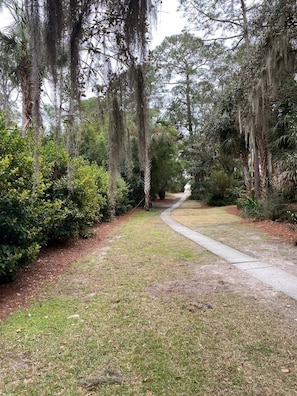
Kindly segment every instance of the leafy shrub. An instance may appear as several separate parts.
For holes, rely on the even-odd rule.
[[[258,200],[254,197],[242,197],[244,198],[239,198],[237,201],[237,206],[241,211],[244,216],[249,217],[259,218],[260,219],[262,215],[261,212],[261,206]]]
[[[33,261],[39,253],[41,247],[53,241],[65,241],[73,237],[86,236],[90,227],[97,222],[109,219],[111,211],[108,190],[108,174],[106,170],[81,158],[70,160],[64,148],[59,148],[51,141],[46,142],[40,149],[38,183],[33,184],[33,162],[32,143],[29,138],[21,138],[17,130],[6,130],[0,118],[0,236],[0,280],[12,277],[19,266]],[[123,179],[119,178],[117,183],[116,200],[116,214],[123,213],[129,209],[128,188]],[[70,184],[66,169],[70,164],[72,168],[72,181]]]
[[[65,170],[64,174],[57,179],[50,182],[45,193],[47,200],[45,204],[43,220],[44,225],[43,231],[48,241],[65,241],[71,238],[81,236],[86,236],[89,228],[96,222],[100,221],[104,216],[102,212],[107,212],[105,195],[107,190],[104,185],[102,172],[97,165],[91,165],[85,160],[78,158],[73,161],[73,179],[72,188],[70,189],[67,175]],[[102,194],[100,188],[104,189]]]
[[[287,204],[286,204],[283,196],[278,194],[272,194],[268,199],[266,202],[262,202],[261,205],[263,216],[265,219],[269,219],[275,221],[282,221],[286,219]]]
[[[206,203],[211,206],[222,206],[231,204],[236,202],[237,197],[235,195],[236,188],[236,184],[232,176],[228,175],[224,170],[220,170],[215,172],[211,175],[211,179],[208,188],[206,200]]]
[[[189,199],[194,200],[204,200],[205,196],[206,187],[206,183],[204,181],[200,181],[193,184],[191,190],[191,195],[189,198]]]
[[[116,215],[121,215],[119,214],[127,213],[132,207],[129,198],[129,189],[127,183],[120,177],[118,177],[117,182],[117,189],[115,199],[116,197],[116,202],[115,209]]]
[[[282,195],[274,195],[274,194],[269,197],[267,201],[261,201],[255,198],[246,197],[241,199],[238,199],[237,204],[238,207],[246,217],[253,217],[260,220],[263,219],[267,219],[275,221],[282,221],[286,220],[288,211],[287,206],[284,199]]]
[[[38,214],[36,199],[32,192],[33,187],[32,182],[33,178],[32,173],[32,157],[29,146],[28,141],[21,138],[16,130],[6,131],[1,121],[0,130],[0,137],[1,141],[0,152],[0,233],[1,237],[0,248],[0,278],[12,278],[17,267],[34,259],[38,253],[40,248],[39,240],[40,228],[37,220]]]
[[[227,175],[224,170],[219,170],[212,173],[209,179],[203,181],[195,183],[192,187],[192,192],[191,199],[200,200],[205,201],[208,205],[213,206],[222,206],[232,204],[236,202],[237,197],[237,193],[238,187],[232,176]]]
[[[38,221],[36,221],[36,214],[37,214],[35,201],[29,196],[19,196],[11,194],[1,195],[0,200],[0,232],[1,236],[0,253],[0,277],[6,276],[13,277],[14,273],[19,266],[30,262],[35,259],[40,249],[39,238],[41,229],[38,225]]]

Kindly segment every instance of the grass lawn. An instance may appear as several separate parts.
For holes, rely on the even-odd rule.
[[[149,212],[139,211],[129,218],[127,222],[117,227],[107,246],[76,262],[52,284],[43,289],[28,309],[18,311],[0,325],[0,396],[44,396],[63,395],[67,396],[90,395],[122,396],[127,395],[144,396],[279,395],[292,396],[297,394],[296,357],[296,339],[297,321],[291,321],[280,313],[270,309],[262,301],[236,293],[224,292],[209,288],[207,294],[193,286],[195,279],[199,278],[199,268],[219,261],[216,257],[174,232],[159,219],[160,209],[155,208]]]

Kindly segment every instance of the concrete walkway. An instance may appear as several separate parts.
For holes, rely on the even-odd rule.
[[[252,257],[212,239],[200,233],[193,231],[190,229],[173,220],[170,215],[172,211],[180,206],[189,196],[185,193],[180,200],[169,208],[162,212],[161,219],[174,230],[189,239],[216,255],[222,258],[233,265],[237,268],[256,278],[266,284],[296,300],[297,300],[297,277],[290,274],[276,267],[271,266],[269,263],[264,262]]]

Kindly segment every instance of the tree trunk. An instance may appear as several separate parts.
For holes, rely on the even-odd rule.
[[[259,148],[259,155],[260,183],[260,199],[265,202],[268,200],[269,196],[269,171],[268,166],[269,166],[266,136],[262,133],[256,137],[257,141],[257,145]]]
[[[244,0],[241,0],[241,5],[243,21],[243,34],[245,45],[245,51],[247,56],[249,55],[250,51],[250,42],[249,31],[249,27],[247,15],[246,5]]]
[[[21,132],[23,137],[27,136],[27,132],[29,128],[32,124],[33,108],[33,88],[31,78],[31,61],[26,57],[21,59],[17,68],[17,74],[19,81],[21,89],[22,97],[22,121]]]
[[[259,162],[258,151],[256,147],[255,147],[252,154],[253,154],[253,170],[254,174],[253,176],[254,194],[256,198],[260,199],[260,181]]]
[[[138,65],[132,69],[134,72],[134,80],[136,97],[137,111],[138,136],[139,152],[139,157],[142,169],[144,173],[144,188],[145,202],[144,206],[145,210],[149,210],[150,202],[151,176],[150,144],[150,131],[148,119],[148,107],[147,96],[145,88],[145,78],[144,71],[145,67],[142,65]]]
[[[144,187],[145,201],[144,206],[145,210],[149,210],[150,206],[150,199],[151,179],[151,162],[150,162],[148,153],[148,151],[145,159],[144,172]]]
[[[187,116],[187,125],[190,136],[193,135],[193,127],[192,112],[191,107],[190,88],[190,79],[188,73],[186,76],[186,98]]]
[[[249,156],[248,151],[245,151],[241,153],[241,157],[243,170],[243,174],[244,182],[247,194],[247,196],[251,197],[252,195],[252,191],[251,178],[249,166]]]

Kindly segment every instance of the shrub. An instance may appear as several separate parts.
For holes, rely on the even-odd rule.
[[[258,200],[254,197],[242,197],[244,198],[239,198],[237,201],[237,205],[238,209],[240,209],[243,215],[247,217],[261,218],[262,214],[261,213],[261,206]]]
[[[58,148],[50,140],[40,148],[38,183],[33,184],[33,154],[30,147],[34,147],[29,138],[23,139],[16,130],[7,131],[0,119],[0,233],[1,237],[0,246],[0,280],[12,278],[17,268],[21,265],[32,262],[38,254],[41,247],[53,241],[65,241],[71,238],[80,236],[87,236],[89,228],[96,222],[109,219],[111,211],[108,193],[108,174],[106,170],[81,158],[71,160],[73,182],[69,185],[67,174],[67,167],[70,161],[64,147]],[[123,179],[119,178],[117,183],[116,200],[116,214],[123,213],[129,209],[128,192],[127,186]]]
[[[285,220],[286,217],[287,205],[285,201],[283,196],[279,194],[272,194],[268,199],[266,202],[262,202],[261,205],[263,216],[265,219],[269,219],[275,221],[281,221]]]
[[[7,131],[1,121],[0,130],[0,137],[1,141],[0,152],[0,233],[1,237],[0,248],[0,279],[12,278],[18,266],[31,261],[37,256],[40,248],[40,240],[39,235],[41,230],[38,220],[38,205],[36,200],[36,196],[32,192],[32,158],[28,140],[22,139],[16,130]]]
[[[199,182],[197,182],[193,185],[191,199],[201,200],[205,201],[208,205],[213,206],[222,206],[232,204],[236,202],[237,196],[238,187],[232,176],[226,174],[225,170],[219,170],[212,173],[209,179]]]
[[[127,213],[132,207],[129,198],[129,189],[127,183],[120,177],[118,177],[117,182],[117,189],[115,199],[116,197],[116,202],[115,209],[116,215],[121,215],[119,214]]]
[[[267,201],[262,201],[255,198],[246,197],[241,199],[238,199],[237,204],[238,207],[246,217],[253,217],[260,220],[263,219],[267,219],[275,221],[283,221],[287,219],[288,215],[287,205],[286,204],[283,196],[276,194],[272,194]]]
[[[288,209],[286,212],[286,218],[287,220],[290,224],[297,225],[297,212],[296,210]]]
[[[202,200],[205,198],[206,184],[204,181],[200,181],[193,184],[191,190],[191,195],[189,198],[189,199],[194,200]]]
[[[103,180],[102,172],[97,165],[91,165],[85,160],[78,158],[73,161],[73,183],[70,190],[66,171],[59,179],[51,181],[48,185],[45,195],[48,201],[44,203],[45,207],[43,219],[44,225],[43,231],[47,238],[47,241],[65,241],[71,238],[81,236],[86,236],[90,227],[96,222],[100,221],[103,217],[105,212],[107,212],[105,195],[106,191]],[[103,187],[103,192],[99,189]]]
[[[0,232],[1,236],[0,253],[0,277],[8,277],[12,278],[16,270],[19,266],[30,262],[35,259],[40,249],[40,235],[41,229],[38,225],[37,219],[38,215],[36,208],[36,203],[32,197],[25,195],[21,196],[14,194],[7,194],[0,197]]]

